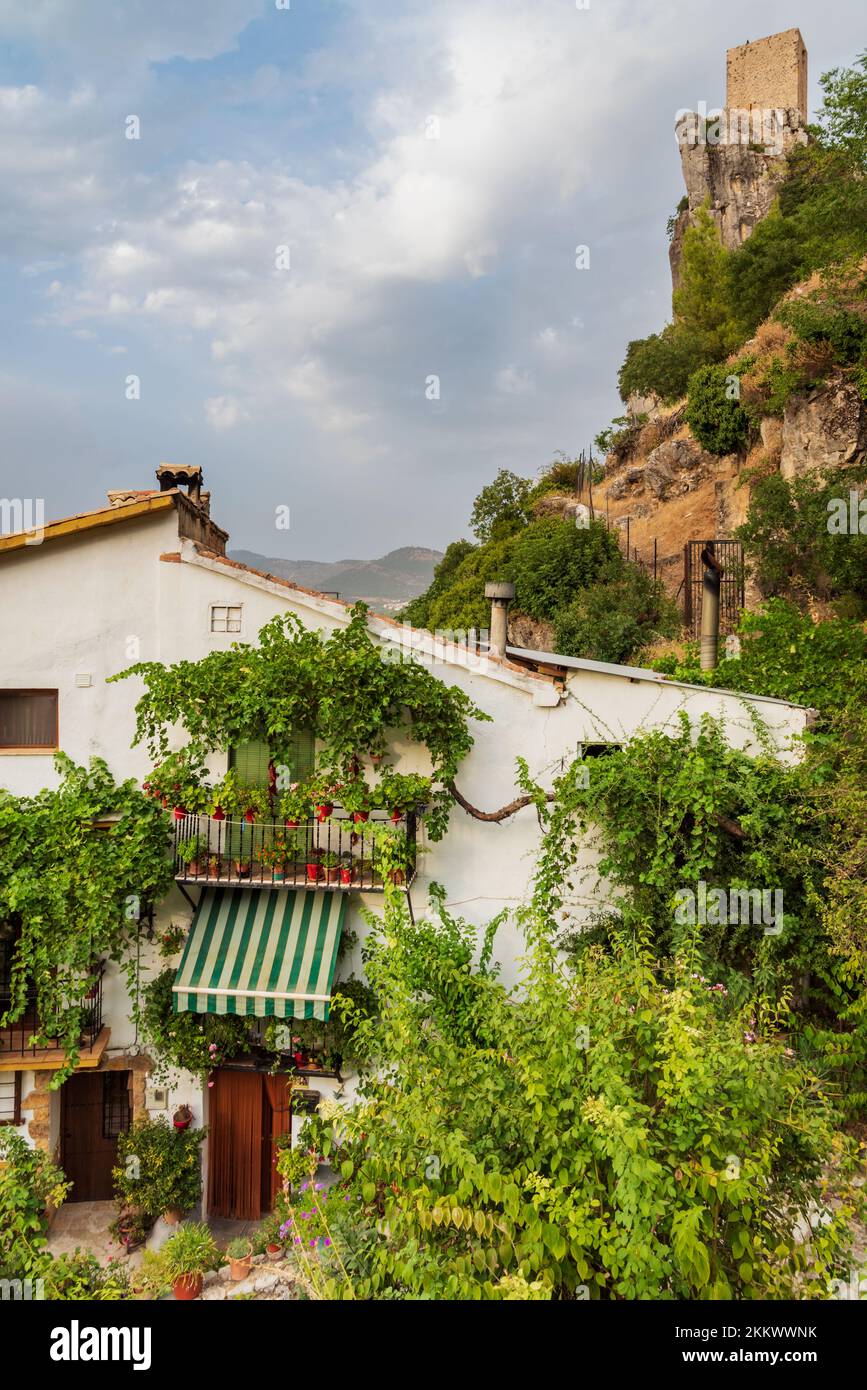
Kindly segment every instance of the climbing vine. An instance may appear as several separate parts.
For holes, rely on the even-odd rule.
[[[416,660],[371,640],[365,605],[357,604],[347,627],[327,635],[305,628],[293,614],[280,615],[261,629],[258,646],[235,644],[227,651],[214,651],[198,662],[182,661],[169,667],[153,662],[136,664],[110,679],[139,676],[146,687],[136,706],[136,742],[145,741],[155,763],[170,766],[158,789],[167,778],[194,800],[208,754],[259,738],[267,743],[275,765],[291,764],[293,736],[300,730],[312,731],[317,741],[316,767],[309,798],[337,786],[349,790],[359,782],[361,757],[383,760],[395,735],[426,746],[430,758],[433,789],[430,794],[428,833],[435,840],[443,835],[452,801],[447,788],[473,743],[468,720],[489,718],[458,687],[445,685]],[[183,754],[171,754],[171,730],[181,724],[186,741]]]
[[[0,1027],[18,1023],[34,1004],[37,1023],[32,1027],[19,1024],[37,1047],[58,1047],[65,1053],[65,1063],[52,1077],[52,1087],[60,1086],[75,1067],[90,1006],[87,997],[97,986],[100,963],[105,958],[122,966],[132,987],[136,970],[136,947],[142,918],[169,889],[171,873],[164,816],[132,781],[116,784],[103,760],[93,758],[87,770],[60,753],[55,762],[61,779],[58,787],[27,798],[0,791],[0,927],[12,949],[11,1003],[0,1019]]]

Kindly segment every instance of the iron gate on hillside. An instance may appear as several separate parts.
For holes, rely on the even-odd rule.
[[[720,592],[720,634],[727,635],[736,631],[745,599],[743,546],[740,542],[729,539],[717,539],[712,541],[694,540],[687,542],[684,548],[684,621],[688,632],[694,639],[700,636],[704,567],[701,560],[702,551],[708,546],[713,546],[714,555],[723,569]]]

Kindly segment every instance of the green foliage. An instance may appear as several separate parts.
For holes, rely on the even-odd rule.
[[[94,759],[86,770],[59,753],[54,761],[60,777],[59,787],[27,797],[0,791],[0,919],[21,931],[13,955],[10,1008],[0,1020],[0,1027],[23,1017],[29,993],[35,994],[39,1026],[32,1035],[37,1046],[60,1046],[66,1054],[66,1063],[52,1076],[52,1089],[60,1086],[76,1066],[86,1005],[83,1000],[96,979],[97,964],[105,957],[122,965],[132,987],[140,916],[166,893],[171,881],[165,818],[131,780],[117,785],[103,760]],[[98,826],[108,816],[118,818],[106,829]]]
[[[212,652],[198,662],[182,661],[167,668],[159,663],[141,663],[110,679],[140,676],[146,688],[137,705],[136,741],[146,741],[152,757],[164,763],[170,756],[193,770],[193,783],[185,795],[195,795],[196,772],[210,752],[261,739],[271,748],[275,763],[292,762],[294,733],[299,729],[314,730],[319,746],[316,776],[333,781],[348,774],[361,753],[384,754],[387,731],[396,730],[428,749],[434,777],[442,783],[450,782],[473,743],[467,721],[487,718],[458,686],[446,686],[420,663],[398,650],[385,651],[370,638],[366,606],[357,604],[348,626],[327,636],[304,627],[294,615],[285,614],[264,625],[257,647],[234,643],[229,650]],[[434,840],[443,834],[448,813],[448,796],[441,789],[433,794],[427,831]],[[183,754],[169,754],[170,732],[181,724],[187,737]],[[261,811],[266,804],[260,792],[254,809]],[[249,801],[254,791],[244,788],[244,798]]]
[[[806,342],[828,342],[833,350],[836,360],[844,365],[853,365],[864,357],[867,346],[867,306],[862,302],[858,311],[833,302],[833,296],[823,298],[814,297],[807,299],[788,300],[779,307],[776,316]]]
[[[510,577],[516,583],[516,601],[520,610],[537,619],[553,620],[565,603],[580,590],[602,579],[611,577],[622,569],[623,563],[616,536],[600,522],[591,521],[587,528],[577,527],[573,521],[556,517],[543,517],[527,526],[516,540]]]
[[[0,1128],[0,1279],[17,1279],[42,1277],[47,1227],[47,1207],[60,1207],[71,1186],[44,1152],[32,1148],[10,1127]]]
[[[179,1280],[191,1281],[224,1263],[223,1257],[207,1225],[203,1223],[183,1223],[158,1252],[148,1250],[136,1279],[139,1286],[153,1297],[157,1297]]]
[[[504,538],[525,525],[530,519],[529,503],[532,486],[530,481],[515,474],[509,470],[501,469],[493,482],[484,487],[475,500],[470,521],[471,529],[481,543]]]
[[[486,970],[464,965],[459,1030],[450,1012],[432,1013],[437,978],[455,974],[453,946],[430,928],[423,958],[409,923],[391,904],[368,963],[377,987],[391,1001],[377,1037],[388,1070],[367,1079],[360,1104],[319,1120],[318,1146],[343,1177],[345,1193],[301,1194],[291,1204],[286,1231],[304,1252],[302,1268],[321,1296],[333,1298],[467,1299],[554,1298],[766,1298],[828,1296],[829,1277],[845,1267],[847,1226],[855,1205],[842,1174],[844,1162],[816,1081],[774,1035],[782,1018],[766,1010],[755,1025],[695,975],[696,943],[665,963],[638,937],[613,942],[610,953],[589,949],[565,972],[550,939],[550,916],[539,899],[527,927],[527,953],[520,987],[510,993]],[[798,1214],[828,1203],[823,1167],[831,1155],[838,1185],[839,1215],[800,1244],[794,1230]]]
[[[563,654],[616,663],[626,663],[634,659],[637,652],[658,637],[672,637],[680,630],[681,622],[677,607],[668,597],[661,583],[655,582],[640,566],[627,565],[621,574],[607,583],[601,582],[583,590],[571,605],[558,611],[555,626],[557,651]]]
[[[149,1051],[155,1063],[154,1078],[165,1081],[171,1068],[189,1071],[205,1080],[211,1071],[250,1048],[250,1028],[247,1018],[229,1015],[201,1014],[174,1010],[173,987],[176,975],[175,967],[168,967],[145,986],[142,995],[140,1023]]]
[[[470,541],[463,539],[452,542],[448,545],[442,559],[435,568],[433,581],[427,590],[421,595],[410,601],[401,614],[402,619],[416,627],[432,629],[439,625],[432,621],[431,614],[433,604],[452,587],[457,572],[463,561],[478,549]]]
[[[865,469],[861,467],[835,469],[830,481],[815,472],[788,479],[776,472],[754,480],[747,519],[735,532],[744,545],[745,557],[764,595],[791,596],[805,607],[814,596],[826,600],[846,593],[867,599],[867,535],[847,533],[850,491],[863,492]],[[844,501],[847,514],[847,532],[842,534],[829,529],[836,499]]]
[[[853,68],[834,68],[822,76],[823,104],[819,111],[817,124],[823,146],[828,149],[851,157],[853,164],[867,170],[867,51],[858,57]]]
[[[129,1301],[133,1296],[128,1265],[119,1259],[112,1259],[104,1266],[91,1251],[76,1250],[45,1261],[39,1276],[44,1280],[43,1297],[50,1301]]]
[[[136,1209],[154,1219],[172,1209],[187,1211],[195,1206],[201,1196],[201,1174],[200,1147],[207,1133],[206,1129],[175,1130],[166,1117],[161,1116],[154,1119],[139,1117],[130,1130],[118,1137],[117,1166],[112,1171],[117,1200]]]
[[[629,343],[626,356],[618,374],[618,387],[621,399],[626,401],[633,392],[643,396],[654,392],[664,403],[670,404],[679,400],[686,394],[689,378],[701,362],[701,346],[693,334],[680,324],[668,324],[661,332]]]
[[[746,365],[728,366],[721,364],[701,366],[689,379],[686,419],[696,440],[711,453],[721,455],[739,452],[747,442],[749,430],[749,419],[741,405],[737,379]]]
[[[696,343],[699,362],[714,363],[728,355],[738,344],[739,337],[726,287],[726,269],[728,254],[722,246],[719,230],[706,206],[699,209],[692,224],[685,232],[680,269],[681,283],[672,296],[676,322]]]

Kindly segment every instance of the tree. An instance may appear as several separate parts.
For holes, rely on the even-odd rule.
[[[485,543],[493,539],[501,539],[527,523],[530,518],[530,497],[533,487],[532,481],[521,477],[508,470],[501,469],[492,483],[483,488],[475,500],[470,521],[471,528],[479,541]]]
[[[738,346],[739,338],[727,289],[726,268],[729,253],[724,249],[717,226],[706,204],[698,211],[695,222],[688,228],[684,237],[681,265],[681,284],[672,297],[676,321],[694,340],[704,362],[718,361]]]

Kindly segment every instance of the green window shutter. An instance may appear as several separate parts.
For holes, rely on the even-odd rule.
[[[229,766],[236,770],[241,783],[248,786],[267,789],[269,785],[268,767],[271,754],[268,746],[263,740],[251,740],[231,749],[229,756]],[[293,781],[303,781],[311,775],[314,767],[314,737],[310,730],[300,730],[293,733],[289,741],[289,746],[275,759],[278,763],[286,757]]]
[[[268,768],[270,756],[268,745],[262,740],[251,740],[231,749],[229,757],[229,766],[237,772],[240,782],[245,786],[267,789],[269,784]]]

